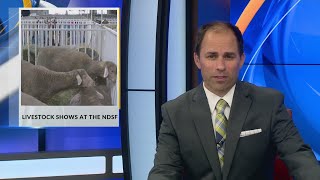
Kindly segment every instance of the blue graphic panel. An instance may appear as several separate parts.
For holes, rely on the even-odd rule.
[[[260,86],[270,87],[278,90],[285,94],[285,103],[287,107],[293,111],[293,119],[301,134],[306,143],[310,144],[315,152],[319,154],[320,150],[320,145],[318,139],[320,136],[320,123],[318,119],[320,115],[318,108],[315,104],[320,101],[320,85],[318,76],[314,75],[320,72],[320,65],[251,65],[249,69],[251,70],[253,75],[246,80]],[[242,75],[245,69],[249,65],[245,65],[240,73]]]
[[[78,150],[101,149],[121,149],[121,135],[120,128],[102,128],[104,127],[98,128],[78,128],[50,128],[46,129],[47,152],[48,151],[73,150]]]
[[[199,27],[207,23],[213,21],[211,20],[229,21],[229,14],[230,4],[228,0],[227,1],[225,0],[199,0],[198,3],[198,25]]]
[[[320,133],[320,123],[318,120],[320,114],[315,104],[320,101],[320,85],[319,81],[320,63],[320,58],[314,55],[320,51],[319,45],[320,43],[320,23],[317,19],[320,14],[318,0],[307,0],[277,1],[265,0],[250,22],[244,33],[244,46],[246,57],[245,64],[240,73],[239,79],[253,83],[260,86],[271,87],[283,92],[285,96],[285,102],[288,108],[292,109],[293,113],[293,119],[305,141],[310,144],[316,154],[320,154],[320,145],[319,141]],[[229,17],[231,23],[236,24],[241,15],[248,4],[256,1],[245,0],[241,1],[235,0],[214,1],[202,0],[199,3],[199,26],[215,20],[229,20],[225,17]],[[230,9],[226,8],[222,8],[221,4],[229,4]],[[214,9],[221,6],[219,11]],[[201,81],[201,77],[199,72],[199,81]],[[214,15],[216,11],[220,15]],[[230,16],[226,15],[228,12]]]
[[[314,21],[314,18],[320,13],[317,8],[317,3],[315,0],[307,1],[295,0],[293,1],[266,1],[261,7],[250,23],[244,34],[245,44],[245,51],[247,56],[246,60],[246,64],[319,64],[319,60],[313,57],[313,54],[317,53],[319,49],[317,45],[320,43],[320,32],[317,30],[320,26],[320,21]],[[235,24],[240,16],[244,8],[248,2],[242,1],[232,1],[231,6],[231,17],[230,21]]]
[[[320,101],[320,85],[319,81],[320,63],[320,58],[314,55],[319,53],[320,33],[320,21],[315,20],[320,14],[318,7],[319,2],[315,0],[304,1],[302,0],[294,0],[290,1],[265,1],[252,19],[244,33],[245,51],[246,57],[245,64],[240,73],[239,79],[253,83],[257,85],[275,88],[284,93],[285,97],[285,102],[288,108],[292,109],[294,121],[298,128],[304,140],[311,145],[316,154],[320,154],[320,144],[318,140],[320,136],[320,123],[318,120],[320,114],[315,104]],[[230,22],[235,24],[247,5],[251,1],[247,0],[243,1],[230,0]]]
[[[38,130],[36,129],[23,128],[19,128],[1,127],[0,130],[0,153],[14,153],[33,152],[37,152],[38,150]]]
[[[122,0],[109,0],[105,1],[89,0],[68,0],[70,1],[68,5],[68,7],[120,7],[121,9],[122,5]],[[48,0],[51,1],[59,1],[57,0]],[[63,0],[59,0],[61,1]]]

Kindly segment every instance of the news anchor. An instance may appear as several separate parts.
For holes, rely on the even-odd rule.
[[[148,180],[179,180],[183,179],[202,180],[256,180],[273,179],[273,166],[276,153],[284,161],[295,180],[315,180],[320,179],[320,169],[317,161],[309,146],[304,143],[286,109],[283,95],[278,91],[268,88],[259,87],[249,83],[238,81],[238,75],[245,59],[242,34],[236,26],[225,22],[214,22],[204,26],[199,30],[194,55],[194,62],[201,71],[204,83],[173,100],[166,103],[162,106],[162,114],[163,118],[158,139],[157,151],[155,156],[154,165],[149,174]]]

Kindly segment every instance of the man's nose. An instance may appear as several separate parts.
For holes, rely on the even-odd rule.
[[[223,58],[219,58],[216,62],[216,69],[221,71],[225,70],[226,66],[225,68],[225,60],[224,62]]]

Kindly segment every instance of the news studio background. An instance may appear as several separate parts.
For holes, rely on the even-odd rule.
[[[222,0],[217,1],[199,0],[198,15],[198,27],[214,19],[229,21],[233,24],[247,24],[244,33],[244,49],[246,56],[245,64],[240,73],[239,79],[253,83],[260,86],[271,87],[276,89],[285,94],[285,103],[288,108],[292,110],[294,122],[306,143],[310,144],[318,160],[320,160],[320,144],[318,140],[320,136],[320,112],[316,105],[320,100],[320,85],[319,81],[320,65],[320,60],[316,55],[319,50],[320,36],[318,29],[320,26],[320,21],[314,20],[320,12],[317,9],[318,2],[314,0],[270,1],[272,0],[260,1],[242,1],[232,0],[228,1]]]
[[[192,16],[186,13],[186,2],[171,0],[170,5],[168,48],[168,80],[167,84],[168,100],[176,97],[188,89],[185,85],[191,82],[181,81],[188,74],[181,67],[187,66],[192,61],[187,61],[189,52],[184,52],[185,45],[190,43],[191,39],[185,38],[186,29],[176,33],[176,29],[183,27],[195,20],[198,27],[213,20],[222,20],[237,24],[242,14],[249,16],[241,21],[244,30],[246,61],[238,78],[252,83],[277,89],[285,94],[285,103],[292,111],[294,121],[306,143],[310,144],[318,160],[320,160],[320,144],[318,140],[320,136],[320,113],[317,109],[317,104],[320,100],[320,87],[319,78],[320,66],[318,55],[320,38],[320,21],[316,21],[319,14],[317,0],[294,0],[290,1],[258,0],[200,0],[196,1],[197,14]],[[19,159],[15,154],[36,153],[35,157],[28,155],[28,159],[38,159],[42,157],[36,152],[44,152],[46,157],[70,157],[97,156],[97,159],[84,159],[92,164],[97,164],[96,169],[89,172],[81,171],[80,174],[100,174],[104,167],[100,164],[107,164],[107,169],[111,162],[106,163],[104,156],[105,152],[119,153],[124,145],[121,141],[120,127],[93,127],[71,128],[73,127],[39,129],[22,127],[9,127],[10,112],[18,111],[19,94],[18,87],[19,83],[15,75],[9,76],[19,64],[13,58],[18,54],[19,46],[18,30],[15,25],[20,17],[10,15],[18,12],[17,7],[24,7],[26,1],[16,0],[12,1],[1,2],[0,16],[2,23],[0,38],[0,83],[8,84],[8,88],[0,85],[0,123],[1,127],[0,138],[0,159]],[[155,110],[154,106],[156,90],[154,69],[156,69],[154,61],[155,55],[154,48],[157,23],[157,8],[158,1],[147,1],[131,0],[130,17],[130,33],[128,70],[129,104],[128,108],[129,112],[128,120],[135,121],[129,125],[131,142],[130,143],[132,179],[145,179],[152,165],[156,142]],[[46,1],[58,7],[119,7],[121,14],[124,1],[110,0],[111,1],[57,0],[58,1]],[[111,177],[106,179],[122,179],[121,164],[118,173],[112,173],[112,169],[108,169]],[[30,1],[33,7],[39,6],[45,1]],[[185,22],[181,19],[184,15],[188,16]],[[251,13],[247,14],[246,8],[250,9]],[[17,113],[13,120],[18,119]],[[141,63],[144,67],[136,66]],[[128,148],[121,152],[129,151]],[[177,9],[182,10],[177,13]],[[35,173],[40,173],[41,169]],[[92,179],[97,178],[93,175]]]
[[[320,28],[320,22],[314,19],[319,13],[316,7],[317,1],[294,0],[292,1],[265,1],[261,6],[248,27],[244,34],[246,59],[245,66],[240,74],[241,79],[262,86],[271,87],[279,90],[285,94],[285,104],[293,111],[293,119],[303,138],[313,149],[319,161],[320,159],[320,144],[318,140],[320,136],[320,112],[315,104],[320,101],[320,83],[319,79],[320,71],[320,63],[319,59],[316,55],[319,50],[320,34],[317,29]],[[233,0],[231,2],[230,21],[235,24],[241,13],[240,7],[244,7],[246,2]]]
[[[87,45],[82,51],[101,62],[104,57],[118,68],[120,64],[119,48],[120,32],[120,15],[123,1],[113,0],[104,2],[100,1],[52,0],[47,1],[29,0],[1,1],[0,17],[1,21],[0,36],[0,82],[6,86],[0,85],[0,157],[1,161],[0,166],[1,172],[0,179],[10,179],[44,177],[68,176],[75,179],[81,179],[85,175],[92,175],[88,179],[123,179],[121,132],[119,125],[119,111],[120,105],[119,80],[114,89],[110,90],[111,96],[106,104],[102,104],[91,106],[86,106],[79,104],[74,108],[67,106],[35,106],[31,104],[24,106],[19,99],[22,94],[20,85],[21,63],[22,58],[32,63],[30,58],[34,52],[35,40],[41,45],[35,49],[46,46],[62,46],[75,48],[81,48],[79,42]],[[57,21],[61,23],[62,19],[75,19],[81,16],[81,22],[85,20],[88,26],[80,26],[80,22],[73,20],[67,25],[58,26]],[[55,28],[61,30],[63,26],[72,30],[63,29],[59,32],[66,32],[65,41],[50,40],[57,36],[58,30],[51,30]],[[62,123],[51,122],[41,123],[41,118],[35,117],[50,117]],[[40,21],[44,21],[43,32],[32,30],[33,27],[40,27]],[[84,112],[85,122],[79,123],[79,115],[72,116]],[[110,123],[109,113],[111,109],[114,122]],[[81,27],[83,40],[76,40],[80,34]],[[71,116],[76,118],[77,123],[70,122]],[[37,20],[38,25],[31,27],[33,20]],[[33,42],[23,44],[27,39]],[[75,33],[75,29],[79,29],[79,33]],[[120,79],[117,73],[115,78]],[[53,19],[56,22],[48,22]],[[16,168],[20,169],[17,174]],[[109,75],[113,73],[109,70]]]

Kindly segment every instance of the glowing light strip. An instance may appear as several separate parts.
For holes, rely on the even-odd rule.
[[[118,156],[113,156],[112,159],[112,173],[123,173],[123,165],[122,156],[120,155]]]
[[[84,157],[62,158],[39,159],[25,160],[20,160],[0,161],[0,168],[1,170],[0,179],[9,179],[24,178],[47,177],[61,176],[82,175],[105,174],[106,170],[106,156],[96,156],[94,157]]]
[[[320,92],[313,88],[309,83],[305,82],[314,92],[316,94],[319,96],[320,96]]]
[[[241,80],[243,81],[246,74],[249,68],[250,67],[253,60],[261,48],[264,43],[274,30],[282,21],[292,10],[301,0],[298,0],[288,11],[287,13],[283,15],[283,16],[270,31],[261,43],[249,62],[247,67],[245,71]]]
[[[243,34],[247,28],[249,24],[250,23],[257,12],[263,4],[266,1],[264,0],[251,0],[247,5],[242,13],[239,18],[236,24],[236,25],[240,30],[242,33]]]
[[[24,7],[28,8],[32,7],[32,3],[31,0],[23,0],[23,3]]]

